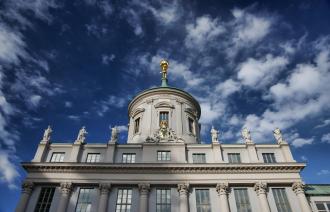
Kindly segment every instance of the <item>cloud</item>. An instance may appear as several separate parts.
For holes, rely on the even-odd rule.
[[[72,102],[68,101],[65,101],[64,106],[67,108],[71,108],[72,106]]]
[[[120,132],[124,132],[128,131],[128,129],[127,125],[118,125],[120,126],[115,126],[118,130]]]
[[[0,150],[0,182],[8,184],[9,188],[16,188],[15,181],[14,183],[15,179],[19,176],[18,170],[17,172],[16,165],[11,161],[10,157],[10,154],[7,152]]]
[[[115,96],[114,95],[110,95],[104,100],[102,100],[98,102],[96,102],[96,111],[97,115],[102,116],[112,108],[121,108],[125,106],[126,106],[127,102],[128,102],[129,96],[125,97],[127,98]]]
[[[294,139],[291,143],[291,145],[297,148],[307,145],[309,145],[313,143],[314,141],[314,139],[313,138],[307,139],[301,138],[298,138]]]
[[[237,82],[231,79],[228,79],[224,82],[220,83],[215,87],[215,91],[225,98],[236,92],[240,90],[241,86],[240,83]]]
[[[330,123],[330,119],[326,119],[328,120],[323,120],[323,122],[315,127],[316,128],[321,128],[329,125]]]
[[[267,54],[264,58],[257,60],[253,58],[249,58],[244,62],[240,66],[240,68],[238,72],[237,77],[243,85],[249,86],[254,88],[258,88],[263,87],[268,84],[272,82],[277,75],[284,69],[289,62],[287,58],[281,56],[275,57],[271,54]]]
[[[323,175],[329,175],[330,173],[330,171],[326,169],[324,169],[320,170],[318,173],[317,171],[317,175],[320,175],[318,176]]]
[[[29,99],[28,104],[30,108],[34,108],[38,107],[42,98],[40,95],[32,95]]]
[[[104,54],[103,56],[102,54],[102,64],[107,65],[111,62],[117,57],[113,54],[108,55]]]
[[[80,117],[76,115],[70,115],[66,118],[73,120],[74,121],[80,121]]]
[[[323,135],[322,136],[321,141],[325,143],[329,143],[330,145],[330,133],[328,133]]]

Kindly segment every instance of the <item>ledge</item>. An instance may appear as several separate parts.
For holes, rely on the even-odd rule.
[[[150,173],[151,174],[169,174],[173,173],[188,174],[207,174],[236,173],[240,174],[245,173],[298,173],[307,165],[304,163],[285,163],[267,164],[259,163],[237,164],[210,163],[204,164],[176,163],[143,163],[127,164],[115,163],[117,164],[109,163],[73,163],[69,162],[59,163],[45,163],[27,162],[23,162],[22,165],[25,170],[29,173],[36,172],[52,172],[91,173],[113,173],[142,174]]]

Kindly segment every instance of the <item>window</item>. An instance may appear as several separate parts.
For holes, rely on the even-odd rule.
[[[140,120],[140,118],[136,118],[138,119],[135,119],[134,132],[135,134],[139,132]]]
[[[274,153],[262,153],[263,159],[265,163],[276,163],[276,161]]]
[[[123,153],[122,156],[122,163],[135,163],[136,154],[134,153]]]
[[[228,159],[229,163],[241,163],[240,153],[228,153]]]
[[[169,112],[163,112],[165,111],[161,112],[160,111],[160,115],[159,118],[160,116],[159,123],[159,124],[163,121],[167,122],[168,125],[168,119],[169,121],[168,116],[169,118]]]
[[[247,189],[245,188],[236,188],[238,189],[234,189],[234,194],[236,202],[237,212],[251,212],[251,208],[249,199]]]
[[[131,211],[132,189],[118,189],[117,198],[116,208],[116,212],[129,212]]]
[[[157,189],[156,192],[156,211],[159,212],[170,212],[171,210],[171,190],[169,189]]]
[[[87,156],[86,162],[89,163],[93,163],[100,162],[100,154],[98,153],[88,153]]]
[[[51,162],[63,162],[64,160],[64,154],[66,153],[60,152],[54,152],[52,155],[50,163]]]
[[[170,161],[171,159],[170,155],[170,151],[158,151],[157,154],[157,160],[160,161]]]
[[[196,189],[196,204],[197,212],[211,212],[210,200],[209,195],[209,189]]]
[[[193,162],[194,163],[206,163],[206,157],[205,153],[194,153],[192,154]]]
[[[93,188],[81,188],[79,192],[79,195],[76,207],[76,212],[90,212],[91,210],[92,201],[91,200]]]
[[[317,212],[330,212],[330,202],[315,202],[316,208],[317,208]]]
[[[194,120],[192,118],[188,118],[188,123],[189,131],[190,133],[195,134],[194,124]]]
[[[38,200],[35,210],[35,212],[46,212],[50,211],[50,208],[52,201],[54,195],[55,189],[54,187],[43,187],[41,190]]]
[[[291,209],[286,195],[285,188],[273,188],[273,193],[275,201],[275,202],[278,212],[291,212]]]

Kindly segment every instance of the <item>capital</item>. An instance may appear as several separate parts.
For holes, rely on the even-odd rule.
[[[218,183],[216,186],[216,190],[219,196],[220,195],[227,195],[229,192],[229,187],[228,183]]]
[[[301,182],[294,182],[292,186],[292,190],[297,194],[306,192],[305,191],[305,184]]]
[[[187,183],[180,183],[182,184],[178,184],[178,191],[180,195],[185,194],[185,196],[188,192],[189,188],[189,184]]]
[[[101,196],[102,194],[107,195],[109,192],[111,188],[111,184],[109,183],[99,183],[99,188]]]
[[[148,195],[148,194],[150,190],[150,184],[144,183],[140,183],[142,184],[138,184],[138,187],[141,195]]]
[[[263,182],[257,182],[256,184],[255,182],[254,189],[256,191],[257,195],[264,194],[268,193],[267,192],[267,184]]]
[[[70,194],[73,188],[72,183],[70,182],[62,182],[60,185],[62,195],[63,194]]]
[[[22,184],[22,193],[31,194],[31,193],[33,190],[34,186],[33,182],[29,181],[24,181]]]

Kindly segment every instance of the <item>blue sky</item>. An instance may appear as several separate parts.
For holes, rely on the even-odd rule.
[[[159,60],[166,57],[170,62],[169,85],[188,91],[198,99],[202,108],[202,140],[206,143],[210,142],[209,132],[212,125],[221,131],[220,138],[223,143],[241,142],[240,131],[243,127],[249,127],[255,143],[275,143],[271,130],[278,126],[290,144],[296,161],[307,161],[307,168],[301,173],[306,183],[330,183],[330,167],[328,162],[330,146],[330,5],[329,1],[211,1],[159,1],[135,0],[131,1],[81,0],[64,1],[48,0],[1,0],[0,5],[0,191],[0,211],[13,211],[20,194],[20,182],[26,175],[20,166],[20,161],[31,161],[44,130],[50,124],[53,128],[52,142],[73,142],[80,128],[85,125],[88,132],[87,143],[105,143],[110,137],[109,126],[118,126],[121,130],[120,142],[126,143],[127,105],[135,94],[145,89],[160,85]]]

